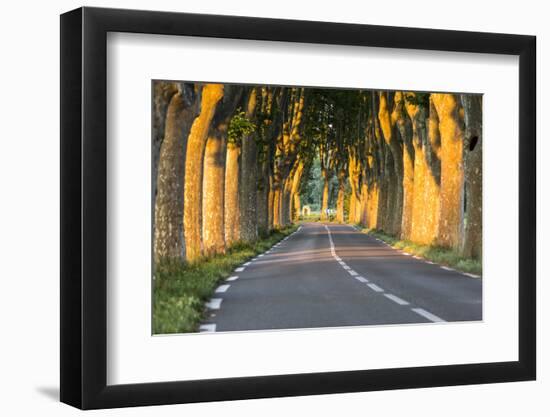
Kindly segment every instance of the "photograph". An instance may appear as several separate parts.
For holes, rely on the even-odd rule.
[[[482,173],[483,94],[471,93],[223,83],[218,81],[151,80],[152,321],[152,335],[195,333],[333,328],[355,326],[423,324],[482,321]]]

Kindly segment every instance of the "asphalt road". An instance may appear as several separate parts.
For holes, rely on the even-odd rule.
[[[331,327],[482,320],[482,280],[408,255],[346,225],[306,223],[296,232],[265,253],[236,269],[231,277],[219,287],[208,304],[208,319],[201,326],[200,331],[207,332]]]

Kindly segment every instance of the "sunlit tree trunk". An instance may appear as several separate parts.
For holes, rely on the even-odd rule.
[[[348,222],[354,224],[359,222],[358,215],[360,211],[359,194],[359,183],[361,171],[360,164],[359,160],[354,149],[350,149],[348,153],[349,154],[348,165],[348,171],[349,175],[348,178],[351,190],[350,199],[350,204],[348,218]]]
[[[336,221],[340,223],[345,223],[345,211],[344,207],[345,195],[345,187],[346,173],[344,169],[340,169],[338,172],[338,192],[337,196],[336,215]]]
[[[464,113],[465,129],[463,154],[464,156],[464,172],[466,207],[465,214],[464,237],[461,252],[463,256],[481,259],[482,249],[482,95],[477,95],[463,94],[461,97]]]
[[[198,106],[199,100],[193,88],[183,85],[178,93],[172,96],[166,112],[166,119],[164,131],[164,138],[160,152],[158,168],[158,180],[154,222],[154,257],[156,262],[163,258],[177,258],[184,259],[185,249],[183,230],[184,173],[186,144],[192,122],[198,113]]]
[[[403,156],[402,143],[394,132],[395,120],[392,120],[392,111],[389,94],[386,92],[379,92],[379,107],[378,116],[382,133],[385,141],[388,146],[391,157],[386,159],[386,175],[389,167],[391,169],[388,178],[390,182],[389,186],[387,215],[389,216],[388,223],[388,231],[396,236],[400,234],[402,216],[403,200]]]
[[[243,87],[229,85],[224,88],[224,95],[217,107],[209,131],[204,160],[203,194],[202,213],[203,223],[202,221],[203,254],[208,256],[225,252],[224,202],[225,188],[225,163],[227,139],[227,134],[230,121],[242,96]]]
[[[225,216],[224,222],[225,232],[225,242],[228,247],[240,239],[240,216],[239,193],[240,161],[240,157],[241,149],[239,144],[229,143],[227,147],[225,178],[224,212]]]
[[[186,257],[189,262],[193,262],[200,258],[201,254],[201,219],[204,152],[209,128],[218,103],[223,96],[224,88],[223,84],[206,84],[202,91],[200,115],[194,121],[188,138],[185,168],[184,217],[184,231],[186,250]]]
[[[392,122],[396,124],[398,135],[398,140],[402,146],[402,168],[403,172],[402,183],[402,200],[401,229],[401,238],[406,239],[410,239],[412,224],[413,194],[414,192],[414,149],[412,143],[412,137],[413,133],[410,119],[406,113],[405,107],[406,103],[405,95],[399,91],[395,93],[394,101],[395,103],[392,114]]]
[[[280,229],[282,225],[281,213],[282,197],[281,185],[277,183],[273,187],[273,206],[272,210],[273,214],[273,229]]]
[[[388,218],[387,211],[389,195],[389,182],[388,177],[390,173],[386,169],[386,162],[388,159],[387,155],[389,151],[380,128],[380,122],[378,117],[379,97],[373,90],[371,104],[372,102],[373,126],[374,141],[376,144],[376,150],[375,154],[377,162],[378,170],[376,177],[378,188],[376,203],[372,206],[375,211],[372,216],[374,221],[371,227],[383,230],[389,230],[388,226]],[[372,203],[376,200],[371,199]]]
[[[438,116],[441,141],[441,178],[440,201],[441,199],[439,234],[438,243],[443,246],[458,248],[460,241],[460,232],[462,220],[463,206],[463,131],[459,119],[459,105],[457,96],[453,94],[432,94],[433,102]]]
[[[257,188],[258,184],[257,177],[257,145],[253,133],[242,139],[242,153],[241,157],[242,165],[240,182],[241,186],[239,197],[240,199],[241,216],[240,223],[240,239],[245,242],[251,242],[257,239]],[[256,110],[257,98],[257,88],[252,88],[248,97],[245,114],[247,119],[252,119]]]
[[[302,177],[304,170],[304,163],[302,159],[299,159],[295,165],[295,169],[293,170],[291,188],[290,196],[291,200],[290,207],[290,222],[294,222],[298,219],[300,212],[300,201],[299,194]]]
[[[202,228],[203,250],[204,255],[208,256],[225,252],[224,205],[224,186],[226,138],[224,137],[227,127],[223,126],[220,128],[216,129],[210,133],[206,146],[204,160],[203,192],[202,215]]]
[[[360,196],[360,210],[359,219],[360,224],[364,227],[368,227],[368,173],[368,161],[365,161],[362,171],[362,176]]]

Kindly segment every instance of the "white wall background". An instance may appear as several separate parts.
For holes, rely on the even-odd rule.
[[[0,205],[0,249],[2,289],[0,293],[0,391],[2,399],[0,409],[3,415],[76,415],[78,411],[57,402],[58,391],[59,227],[59,13],[81,6],[80,2],[64,0],[51,3],[34,1],[4,3],[1,18],[0,113],[1,117],[0,186],[2,198]],[[550,146],[543,142],[542,116],[547,107],[539,98],[550,95],[550,86],[540,75],[548,71],[550,28],[545,17],[544,3],[531,0],[519,2],[500,2],[497,9],[493,3],[465,0],[451,5],[436,1],[354,2],[350,0],[303,2],[288,0],[265,2],[250,0],[203,0],[199,2],[127,0],[117,2],[88,0],[86,5],[221,14],[226,14],[434,28],[533,34],[538,36],[538,90],[539,147],[538,212],[539,260],[550,250],[549,221],[539,214],[550,211],[550,202],[546,184],[550,177],[550,169],[541,156],[550,153]],[[550,407],[546,394],[550,389],[550,367],[548,359],[550,333],[548,324],[550,288],[546,278],[550,272],[548,266],[538,262],[539,361],[537,382],[335,395],[100,411],[94,415],[203,415],[251,416],[364,414],[377,415],[441,416],[488,415],[508,416],[523,414],[531,416],[549,415]]]

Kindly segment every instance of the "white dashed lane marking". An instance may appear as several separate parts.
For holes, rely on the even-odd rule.
[[[235,271],[236,272],[240,272],[244,271],[245,268],[243,267],[238,267],[240,268],[236,268]]]
[[[370,283],[368,284],[367,285],[367,286],[376,292],[384,292],[384,290],[380,287],[375,284],[371,283]]]
[[[353,270],[348,270],[348,273],[352,276],[356,276],[359,274]]]
[[[384,296],[400,305],[407,305],[410,304],[406,301],[392,294],[385,293]]]
[[[448,271],[455,271],[454,269],[444,266],[440,266],[440,268],[445,270]]]
[[[217,293],[222,293],[226,292],[229,288],[230,286],[229,284],[225,284],[220,286],[214,291]]]
[[[216,324],[203,324],[205,325],[200,325],[199,330],[199,332],[215,332],[216,330]]]
[[[421,308],[412,308],[411,310],[429,320],[433,322],[444,322],[446,321],[437,316]]]
[[[365,278],[361,276],[355,276],[355,279],[363,283],[368,283],[369,281]]]
[[[242,265],[247,266],[251,264],[251,262],[247,262]]]
[[[206,303],[206,307],[209,309],[215,310],[219,309],[223,300],[220,298],[212,298]]]
[[[238,276],[234,275],[235,276],[231,276],[226,279],[226,281],[234,281],[238,279]]]

